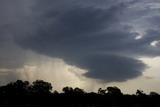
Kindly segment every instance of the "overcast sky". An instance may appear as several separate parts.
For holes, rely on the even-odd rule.
[[[15,80],[19,79],[31,81],[31,82],[37,79],[42,79],[46,81],[51,82],[54,88],[59,91],[65,86],[79,87],[84,89],[87,91],[97,91],[99,87],[105,88],[108,86],[117,86],[122,89],[122,92],[127,93],[135,93],[137,89],[141,89],[145,92],[155,91],[160,93],[160,87],[157,86],[160,81],[160,57],[160,22],[159,24],[160,16],[160,4],[159,0],[57,0],[0,0],[0,84],[2,85]]]

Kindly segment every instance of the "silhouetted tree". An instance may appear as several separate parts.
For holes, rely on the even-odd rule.
[[[29,85],[29,82],[28,81],[24,81],[24,82],[21,80],[17,80],[16,82],[12,82],[3,87],[4,89],[4,93],[8,94],[9,96],[9,94],[12,95],[25,95],[23,94],[27,95],[29,93],[27,93]]]
[[[98,90],[98,94],[93,92],[87,94],[84,90],[77,87],[73,89],[72,87],[65,87],[62,89],[64,93],[59,93],[55,90],[52,95],[51,93],[50,95],[52,88],[51,84],[42,80],[35,80],[31,86],[28,81],[17,80],[16,82],[12,82],[4,86],[0,86],[0,107],[8,107],[12,106],[19,107],[66,107],[115,107],[160,107],[160,96],[158,93],[154,92],[150,92],[150,93],[151,94],[147,95],[141,90],[137,90],[136,95],[123,95],[120,89],[116,87],[108,87],[105,89],[99,88]]]
[[[16,89],[17,93],[18,93],[22,95],[23,94],[25,94],[26,95],[28,90],[29,84],[29,82],[28,81],[24,81],[24,82],[21,80],[17,80],[14,84],[17,90]]]
[[[107,90],[105,88],[104,90],[101,88],[98,89],[98,94],[102,95],[106,95],[105,94]]]
[[[84,90],[77,87],[72,91],[76,94],[84,94],[86,92]]]
[[[71,87],[67,87],[69,86],[65,87],[61,90],[66,94],[73,94],[73,88]]]
[[[153,96],[159,96],[159,94],[155,92],[150,92],[150,94],[148,95]]]
[[[139,89],[136,91],[136,95],[141,96],[147,95],[142,91],[144,90],[139,90]]]
[[[114,86],[115,87],[107,87],[107,92],[108,90],[107,94],[112,95],[122,95],[121,90],[119,88]]]
[[[59,94],[59,92],[55,90],[54,92],[53,90],[53,94]]]
[[[34,84],[30,86],[32,87],[30,88],[33,93],[39,95],[46,95],[51,93],[52,87],[51,83],[43,81],[44,80],[37,80],[32,83]]]

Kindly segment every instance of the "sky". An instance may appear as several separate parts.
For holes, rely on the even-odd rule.
[[[123,93],[134,94],[138,88],[144,91],[146,94],[152,91],[160,93],[160,87],[158,87],[160,82],[160,30],[159,32],[160,26],[160,4],[159,0],[57,0],[0,0],[0,84],[3,85],[12,81],[16,81],[17,79],[26,80],[32,82],[37,79],[41,79],[52,83],[53,89],[61,92],[62,88],[66,86],[77,87],[81,88],[88,92],[94,91],[96,92],[100,87],[105,88],[109,86],[116,86],[120,88]]]

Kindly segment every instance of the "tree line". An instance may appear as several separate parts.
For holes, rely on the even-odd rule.
[[[104,107],[154,107],[160,107],[160,96],[159,94],[155,92],[151,92],[148,95],[143,92],[143,90],[137,90],[135,94],[131,95],[125,94],[123,94],[119,88],[115,86],[113,87],[107,87],[106,89],[98,88],[97,93],[93,92],[88,93],[78,87],[74,88],[67,86],[62,89],[62,93],[57,92],[56,90],[52,92],[52,87],[51,83],[43,81],[44,80],[38,80],[34,81],[31,85],[28,81],[17,80],[16,82],[11,82],[6,85],[2,86],[0,86],[0,107],[9,107],[13,106],[20,107]]]

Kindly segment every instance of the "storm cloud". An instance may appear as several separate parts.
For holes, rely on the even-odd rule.
[[[153,12],[152,14],[153,8],[149,7],[143,6],[137,9],[137,5],[139,7],[144,3],[148,3],[147,0],[142,0],[138,2],[132,1],[124,1],[126,0],[114,1],[114,2],[110,0],[106,1],[101,0],[98,4],[96,0],[93,2],[89,0],[85,1],[76,1],[72,0],[66,1],[62,0],[58,1],[52,0],[45,1],[41,0],[35,0],[24,3],[26,7],[20,15],[12,18],[14,23],[7,23],[7,28],[11,33],[14,40],[19,46],[26,50],[31,50],[40,54],[52,57],[59,58],[63,59],[66,63],[80,68],[88,70],[88,72],[82,75],[91,78],[98,79],[105,82],[111,82],[115,81],[119,82],[124,81],[135,78],[142,75],[142,71],[148,66],[138,59],[138,58],[146,56],[149,57],[159,56],[160,52],[158,42],[155,47],[151,45],[152,42],[160,40],[160,32],[156,29],[151,29],[154,27],[147,27],[144,29],[140,28],[146,25],[148,20],[151,20],[149,25],[157,22],[155,19],[152,23],[152,18],[157,18]],[[142,29],[144,33],[143,35],[138,31]],[[139,21],[142,21],[142,25],[140,25]],[[159,27],[159,24],[153,28]],[[136,39],[139,35],[140,39]],[[155,11],[159,10],[154,8]]]

